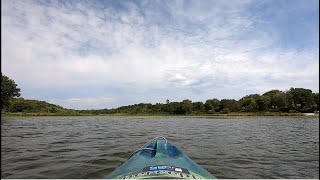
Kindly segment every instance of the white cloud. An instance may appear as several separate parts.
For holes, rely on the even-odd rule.
[[[2,9],[2,69],[4,73],[16,80],[21,87],[45,88],[56,87],[66,88],[115,85],[125,88],[125,91],[133,92],[137,89],[148,91],[147,89],[202,88],[208,97],[220,95],[211,93],[216,87],[221,85],[225,88],[233,88],[238,87],[236,91],[249,86],[262,92],[271,88],[288,88],[292,86],[299,86],[319,91],[319,57],[317,48],[300,50],[284,49],[276,45],[279,41],[277,35],[271,27],[264,29],[256,29],[255,24],[261,21],[255,17],[251,17],[245,10],[253,1],[237,1],[233,3],[222,1],[196,1],[191,5],[184,1],[170,1],[166,4],[146,1],[141,3],[139,7],[131,2],[123,2],[128,11],[116,10],[108,6],[102,9],[93,8],[81,1],[76,1],[74,6],[67,6],[56,2],[50,6],[40,5],[32,1],[4,1]],[[76,103],[102,104],[103,100],[84,99],[80,96],[79,99],[53,100],[51,101],[71,107]]]

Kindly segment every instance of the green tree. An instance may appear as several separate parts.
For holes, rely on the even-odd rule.
[[[251,98],[246,98],[242,100],[241,105],[244,110],[244,111],[249,112],[251,112],[256,111],[257,107],[255,99]]]
[[[281,109],[285,108],[287,104],[286,101],[286,94],[283,92],[279,90],[272,90],[263,94],[263,96],[269,96],[270,98],[270,102],[268,108],[271,111],[279,111]]]
[[[185,100],[183,100],[181,104],[181,107],[185,115],[186,114],[190,114],[192,112],[193,108],[192,101],[187,99]]]
[[[205,110],[205,108],[203,102],[194,102],[192,103],[193,107],[193,111],[200,112],[204,112]]]
[[[209,112],[219,112],[220,110],[220,101],[218,99],[214,98],[215,99],[208,99],[205,103],[205,109]]]
[[[161,104],[160,103],[156,103],[154,106],[153,104],[151,108],[153,113],[160,113],[161,111]]]
[[[313,93],[313,95],[315,103],[315,110],[319,111],[319,93]]]
[[[228,108],[230,112],[237,112],[241,109],[240,108],[239,102],[234,99],[222,99],[220,102],[220,109],[223,110],[224,108]]]
[[[210,100],[207,100],[204,105],[205,109],[207,112],[212,112],[213,110],[214,112],[213,107],[211,103]]]
[[[247,96],[246,96],[240,99],[239,102],[241,106],[242,111],[249,112],[253,112],[258,110],[257,100],[261,97],[260,96],[259,94],[252,94]]]
[[[229,114],[230,112],[229,108],[223,108],[222,113],[225,114]]]
[[[185,113],[182,109],[182,103],[178,102],[174,102],[170,103],[170,104],[172,108],[172,112],[174,112],[171,114],[184,114]]]
[[[215,112],[219,112],[220,110],[220,101],[218,99],[214,98],[210,101],[212,105]]]
[[[1,111],[3,108],[7,108],[9,105],[9,101],[14,97],[19,97],[21,95],[20,92],[20,88],[18,88],[16,83],[11,79],[8,77],[4,75],[2,75],[1,86]]]
[[[287,93],[287,99],[290,105],[291,109],[297,110],[301,112],[313,112],[314,108],[315,101],[314,100],[314,96],[311,90],[310,89],[298,88],[290,88],[289,92],[288,90]]]
[[[266,111],[270,104],[271,100],[271,99],[270,97],[266,95],[263,95],[259,97],[256,101],[258,110],[261,111]]]

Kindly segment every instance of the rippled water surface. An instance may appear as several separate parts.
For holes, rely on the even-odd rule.
[[[299,117],[291,118],[257,117],[239,118],[173,118],[161,117],[151,118],[83,117],[33,117],[31,118],[5,118],[1,120],[1,178],[102,178],[113,170],[127,159],[131,153],[156,136],[164,136],[197,163],[219,178],[319,178],[319,118],[307,118]]]

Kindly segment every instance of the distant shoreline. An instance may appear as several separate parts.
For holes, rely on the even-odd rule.
[[[48,116],[92,116],[119,117],[245,117],[254,116],[252,117],[258,116],[262,117],[275,116],[279,116],[284,117],[282,116],[299,117],[319,117],[319,114],[309,113],[289,113],[271,112],[251,113],[246,113],[248,112],[242,113],[217,114],[196,114],[180,115],[160,114],[72,114],[74,115],[66,114],[45,113],[11,113],[5,112],[7,113],[1,113],[1,117],[27,117]]]

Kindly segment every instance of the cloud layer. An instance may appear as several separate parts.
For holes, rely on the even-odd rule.
[[[173,101],[180,101],[187,98],[197,101],[203,101],[210,98],[238,98],[251,93],[262,93],[271,89],[287,90],[291,87],[301,87],[319,91],[319,16],[318,1],[293,0],[288,3],[281,1],[177,1],[79,1],[34,1],[4,0],[2,6],[2,72],[15,80],[21,89],[23,97],[45,100],[70,108],[82,109],[107,108],[142,102],[164,102],[167,98]]]

